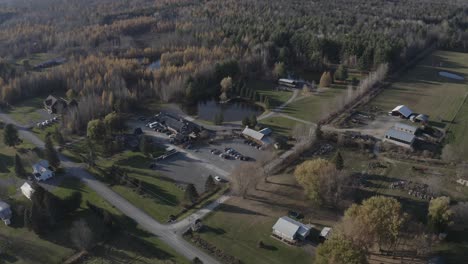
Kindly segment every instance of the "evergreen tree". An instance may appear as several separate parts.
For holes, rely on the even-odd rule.
[[[205,192],[211,192],[215,190],[217,186],[215,182],[214,181],[213,177],[210,174],[205,183]]]
[[[338,80],[344,81],[345,80],[348,78],[348,72],[347,67],[341,64],[337,69],[335,73],[335,78]]]
[[[335,155],[333,159],[333,163],[335,164],[337,170],[339,170],[339,171],[343,170],[344,166],[344,161],[340,152],[339,150]]]
[[[245,127],[248,126],[250,126],[250,121],[249,117],[245,116],[247,117],[244,117],[242,121],[242,125]]]
[[[224,121],[224,117],[222,113],[219,113],[215,115],[214,120],[214,124],[217,125],[222,125],[222,124]]]
[[[252,128],[255,128],[256,127],[258,123],[256,115],[252,115],[250,118],[249,122],[249,126]]]
[[[60,160],[56,151],[54,147],[50,136],[47,136],[45,142],[45,159],[49,161],[50,165],[56,168],[58,168],[60,165]]]
[[[199,195],[194,185],[193,184],[189,184],[185,190],[185,196],[184,194],[185,201],[186,201],[192,204],[196,202],[199,197]]]
[[[18,134],[18,132],[14,125],[10,124],[7,124],[4,128],[4,144],[11,147],[17,146],[20,140]]]
[[[270,109],[270,105],[269,98],[267,97],[265,97],[264,103],[265,107],[267,110]]]
[[[60,145],[64,145],[65,143],[64,137],[63,136],[58,127],[56,127],[54,131],[53,136],[56,142]]]
[[[22,178],[26,176],[26,172],[22,163],[20,156],[17,153],[15,156],[15,173],[18,177]]]
[[[142,136],[139,147],[140,151],[146,156],[149,156],[151,154],[152,150],[152,145],[149,141],[147,137],[148,136]]]

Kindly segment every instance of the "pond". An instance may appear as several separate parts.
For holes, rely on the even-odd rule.
[[[218,113],[222,113],[224,122],[240,121],[244,118],[254,115],[258,116],[264,112],[263,108],[259,106],[249,102],[242,100],[231,100],[230,102],[221,104],[217,100],[213,100],[201,101],[197,103],[199,104],[192,106],[186,106],[184,110],[185,110],[187,114],[194,116],[198,116],[198,119],[209,121],[213,121]]]
[[[158,61],[155,61],[150,64],[149,63],[148,69],[151,70],[156,70],[160,68],[161,66],[160,60],[156,60]]]

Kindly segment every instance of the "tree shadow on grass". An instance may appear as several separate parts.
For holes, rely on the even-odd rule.
[[[9,172],[8,168],[14,165],[14,161],[13,157],[5,155],[1,153],[0,154],[0,173],[7,173]]]
[[[222,235],[226,233],[226,231],[224,229],[220,228],[216,228],[208,226],[203,226],[203,227],[200,231],[200,233],[212,233],[218,235]]]
[[[265,215],[258,212],[246,209],[240,207],[227,204],[223,204],[217,208],[217,211],[220,211],[230,213],[243,214],[252,215],[265,216]]]

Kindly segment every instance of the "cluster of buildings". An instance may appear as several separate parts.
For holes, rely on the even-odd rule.
[[[286,216],[284,216],[279,218],[272,228],[272,237],[282,241],[289,244],[295,245],[305,241],[310,234],[313,227],[312,225],[307,225]],[[320,242],[324,242],[326,240],[331,236],[332,232],[332,228],[328,227],[324,227],[321,231],[318,238]]]
[[[403,123],[397,123],[386,132],[383,140],[403,147],[412,148],[415,141],[417,137],[416,135],[419,129],[419,128],[414,126]],[[424,114],[419,114],[412,111],[411,109],[404,105],[399,105],[389,112],[389,115],[396,116],[414,123],[420,123],[424,125],[427,125],[429,121],[429,117]]]
[[[43,101],[44,108],[48,111],[49,114],[62,114],[68,109],[72,107],[76,107],[78,106],[78,102],[74,99],[69,101],[61,97],[57,97],[50,95]]]
[[[172,140],[176,143],[183,143],[188,141],[192,139],[197,139],[198,135],[204,128],[181,117],[167,113],[160,113],[155,115],[153,119],[148,124],[149,127],[158,131],[162,132],[167,131],[172,135]]]

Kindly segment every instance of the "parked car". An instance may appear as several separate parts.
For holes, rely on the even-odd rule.
[[[299,212],[293,211],[289,211],[288,214],[289,217],[297,219],[301,219],[304,218],[303,214],[302,214]]]

